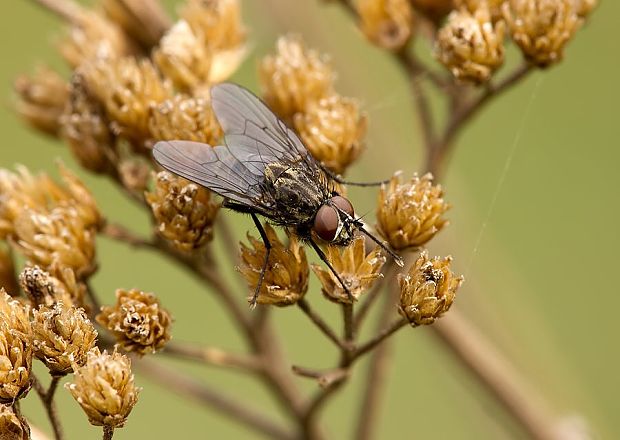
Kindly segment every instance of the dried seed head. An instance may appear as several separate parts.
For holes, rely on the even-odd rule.
[[[387,185],[382,186],[379,196],[377,212],[377,230],[388,242],[393,249],[400,250],[419,247],[426,243],[448,223],[442,216],[451,207],[443,198],[443,191],[440,185],[432,185],[432,175],[428,173],[421,177],[415,176],[408,182],[402,183],[400,174],[396,174]]]
[[[0,288],[0,403],[12,404],[17,399],[24,396],[30,388],[30,375],[32,364],[32,330],[29,317],[29,307],[10,297],[4,290]]]
[[[338,95],[332,95],[308,106],[304,113],[297,113],[294,118],[294,125],[305,145],[313,156],[336,174],[342,174],[350,164],[358,158],[363,149],[363,138],[366,131],[367,121],[366,117],[360,110],[356,100],[342,97]]]
[[[186,21],[181,20],[169,29],[162,39],[159,46],[153,53],[153,59],[158,68],[180,89],[184,91],[189,91],[209,82],[211,64],[211,54],[209,49],[205,44],[204,38],[196,36]]]
[[[310,104],[330,95],[333,93],[332,89],[335,76],[326,57],[311,49],[307,49],[301,39],[295,36],[288,36],[277,39],[277,54],[266,56],[261,62],[259,68],[259,76],[265,101],[273,111],[286,121],[290,121],[295,113],[304,112]]]
[[[421,12],[433,20],[438,21],[450,12],[455,6],[455,0],[410,0],[410,2],[417,11]]]
[[[309,269],[304,249],[298,239],[292,235],[289,238],[288,246],[284,245],[270,225],[265,224],[265,230],[272,247],[269,258],[269,262],[257,301],[260,304],[282,306],[294,304],[304,296],[308,287]],[[241,263],[238,269],[245,279],[251,292],[247,300],[251,300],[259,280],[266,252],[265,246],[262,240],[254,238],[248,234],[248,239],[252,248],[240,242],[240,253]]]
[[[360,295],[369,288],[379,278],[383,276],[381,270],[386,260],[379,247],[377,247],[367,254],[365,250],[365,237],[357,236],[350,245],[344,248],[336,246],[326,246],[326,255],[328,260],[343,280],[355,300],[359,299]],[[339,281],[331,271],[318,264],[313,264],[312,268],[322,285],[322,293],[330,300],[343,303],[349,303],[350,299]]]
[[[494,23],[503,18],[502,10],[502,5],[506,0],[455,0],[455,9],[458,10],[465,9],[473,15],[480,9],[486,10],[488,9],[491,15],[491,19]]]
[[[587,18],[590,14],[598,5],[598,0],[575,0],[575,5],[576,11],[579,16],[583,18]]]
[[[178,139],[196,141],[216,146],[223,134],[208,100],[201,98],[192,98],[181,95],[177,95],[173,98],[165,101],[151,109],[149,124],[152,138],[158,140],[173,140]]]
[[[413,31],[413,13],[409,0],[357,0],[356,8],[359,16],[361,29],[368,39],[378,46],[388,50],[397,51],[404,47],[411,38]]]
[[[84,283],[77,281],[74,270],[68,267],[63,267],[57,264],[53,264],[49,269],[49,272],[43,270],[38,266],[27,266],[20,275],[20,283],[25,294],[29,299],[33,305],[46,305],[50,306],[59,301],[63,302],[67,305],[73,305],[84,307],[84,301],[86,290]]]
[[[154,192],[146,193],[146,200],[150,205],[160,234],[175,245],[178,249],[188,252],[201,248],[212,239],[213,231],[213,224],[220,205],[214,201],[213,195],[207,189],[164,171],[157,174],[156,186]]]
[[[169,19],[165,11],[158,0],[101,0],[100,2],[104,12],[111,22],[118,24],[127,35],[138,44],[145,49],[150,49],[157,44],[166,30],[170,25]]]
[[[64,385],[83,409],[92,425],[119,428],[125,424],[126,420],[137,401],[140,389],[135,386],[132,372],[130,359],[126,356],[116,352],[108,354],[105,350],[102,354],[96,346],[87,355],[86,363],[82,367],[74,366],[74,381]]]
[[[69,87],[66,81],[59,76],[55,71],[45,67],[39,67],[31,77],[23,75],[17,78],[14,84],[14,88],[19,98],[16,107],[18,114],[34,128],[54,136],[58,135],[61,125],[60,118],[69,99]]]
[[[505,26],[503,21],[492,24],[490,12],[487,6],[483,4],[473,14],[465,9],[454,11],[449,15],[447,21],[438,33],[435,45],[435,57],[451,71],[458,80],[480,84],[488,81],[495,70],[502,65],[504,58],[504,49],[503,42]]]
[[[501,6],[513,40],[520,47],[526,59],[542,68],[562,60],[564,47],[580,27],[583,21],[579,16],[575,0],[508,0]]]
[[[143,193],[147,188],[150,178],[152,170],[151,166],[146,162],[138,158],[128,158],[120,163],[118,171],[123,186],[136,193]]]
[[[30,429],[25,419],[14,412],[13,406],[9,404],[5,405],[0,403],[0,440],[31,440]]]
[[[162,308],[157,297],[151,293],[146,293],[136,289],[128,290],[118,289],[116,293],[117,301],[113,307],[104,306],[96,318],[98,322],[112,332],[121,348],[128,352],[134,352],[141,355],[154,353],[162,349],[171,338],[170,331],[172,319],[168,311]]]
[[[15,275],[15,268],[12,254],[10,249],[0,246],[0,288],[4,288],[7,292],[13,296],[19,295],[19,285]]]
[[[111,148],[115,141],[114,136],[110,129],[110,124],[105,115],[104,109],[100,102],[90,95],[84,83],[82,75],[77,74],[72,77],[70,98],[61,119],[62,127],[61,135],[68,144],[74,156],[82,166],[91,171],[103,173],[113,169]]]
[[[97,12],[85,11],[72,25],[69,29],[67,38],[61,42],[59,49],[62,56],[72,68],[76,68],[85,62],[97,60],[108,61],[130,54],[132,48],[124,33],[118,25]]]
[[[125,57],[103,62],[93,63],[83,67],[81,71],[88,89],[104,106],[107,116],[112,122],[112,128],[115,133],[141,144],[150,137],[149,122],[150,108],[173,96],[171,83],[167,80],[162,79],[150,61],[146,59],[137,60],[132,57]]]
[[[46,365],[52,375],[63,376],[71,372],[73,364],[80,366],[85,365],[87,353],[96,345],[97,332],[84,311],[61,301],[49,306],[42,306],[38,309],[33,310],[32,326],[34,335],[33,343],[34,347],[34,355]]]
[[[424,251],[411,267],[406,275],[399,274],[398,279],[401,292],[399,312],[410,321],[413,326],[426,325],[431,324],[449,309],[453,302],[457,291],[463,280],[462,276],[457,276],[450,270],[451,257],[442,258],[436,257],[429,259],[428,252]]]

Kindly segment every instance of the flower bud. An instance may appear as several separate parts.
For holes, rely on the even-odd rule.
[[[113,307],[103,306],[96,319],[103,326],[113,333],[118,343],[125,351],[137,353],[141,355],[154,353],[162,349],[171,338],[170,331],[172,319],[168,311],[162,308],[157,297],[151,293],[146,293],[136,289],[128,290],[118,289],[116,293],[117,301]]]
[[[30,429],[26,420],[15,412],[13,408],[10,404],[5,405],[0,403],[0,440],[31,440]]]
[[[399,313],[408,319],[413,326],[426,325],[431,324],[449,309],[453,302],[457,291],[463,280],[462,276],[455,276],[450,268],[451,256],[441,259],[437,257],[429,259],[428,252],[424,251],[411,267],[406,275],[400,274],[398,280],[401,291]]]
[[[108,354],[105,350],[102,354],[96,346],[87,355],[86,363],[82,367],[74,366],[74,381],[65,385],[65,386],[84,411],[92,425],[119,428],[125,425],[126,420],[137,401],[140,390],[134,383],[134,377],[131,371],[131,363],[128,357],[116,352]]]
[[[283,306],[294,304],[305,295],[308,287],[309,269],[304,249],[296,237],[291,234],[288,246],[284,245],[270,225],[265,224],[264,228],[272,247],[270,252],[269,261],[259,293],[257,302],[261,304]],[[241,263],[238,269],[244,277],[251,292],[248,300],[252,299],[261,273],[266,252],[265,246],[262,240],[254,238],[248,234],[248,239],[252,248],[241,243],[240,248]]]
[[[397,51],[401,49],[407,44],[413,33],[413,13],[409,0],[357,0],[356,8],[359,16],[361,29],[370,41],[378,46],[388,50]]]
[[[415,176],[408,182],[402,183],[400,174],[396,174],[387,185],[383,185],[380,191],[377,212],[377,230],[388,242],[393,249],[400,250],[419,247],[426,243],[448,223],[442,216],[451,207],[443,198],[443,191],[440,185],[432,185],[432,174],[428,173],[421,177]]]

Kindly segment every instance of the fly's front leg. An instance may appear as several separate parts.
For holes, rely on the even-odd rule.
[[[381,181],[371,182],[352,182],[344,180],[341,176],[337,174],[330,170],[326,167],[321,164],[319,164],[322,170],[333,180],[341,184],[353,186],[365,187],[378,186],[389,183],[390,179],[385,180]]]
[[[312,238],[313,237],[309,237],[309,241],[312,247],[320,258],[326,265],[335,276],[340,283],[346,293],[348,298],[353,304],[354,298],[348,287],[343,280],[340,275],[331,264],[328,260],[324,252]]]
[[[257,217],[255,213],[251,212],[250,214],[257,228],[264,243],[266,252],[262,268],[259,277],[258,283],[255,289],[254,294],[250,302],[250,306],[252,309],[256,307],[257,301],[267,268],[270,254],[272,246],[262,225]]]

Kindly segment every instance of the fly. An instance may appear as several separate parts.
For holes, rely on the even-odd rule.
[[[266,252],[258,283],[250,304],[255,307],[268,264],[271,244],[257,215],[263,216],[275,224],[292,229],[297,236],[309,244],[336,277],[351,300],[352,296],[347,286],[328,260],[313,236],[332,245],[347,246],[352,240],[356,230],[365,234],[391,255],[401,267],[403,261],[387,245],[367,231],[360,219],[355,217],[351,202],[337,192],[336,182],[365,186],[377,184],[357,184],[344,181],[313,158],[295,132],[286,126],[259,98],[243,87],[230,83],[222,83],[211,88],[211,103],[216,117],[224,132],[225,145],[213,146],[197,142],[178,140],[157,142],[153,149],[153,157],[165,169],[211,190],[224,198],[223,206],[238,212],[250,214],[265,245]]]

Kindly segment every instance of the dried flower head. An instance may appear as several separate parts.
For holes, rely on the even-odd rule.
[[[456,79],[480,84],[488,81],[495,70],[502,65],[504,58],[504,49],[503,42],[505,25],[502,20],[493,25],[489,10],[486,5],[471,13],[464,9],[454,11],[449,15],[446,23],[438,33],[435,45],[435,57],[450,70]]]
[[[30,429],[25,419],[16,413],[11,405],[0,404],[0,440],[31,440]]]
[[[443,17],[449,13],[455,6],[455,0],[410,0],[410,2],[414,8],[416,10],[423,13],[428,17],[436,21],[440,20]]]
[[[130,359],[126,356],[116,352],[109,354],[105,351],[101,353],[96,347],[87,354],[86,364],[81,367],[75,366],[73,382],[65,385],[74,398],[80,405],[86,414],[90,423],[96,426],[106,426],[116,428],[124,426],[126,420],[137,401],[140,389],[135,386],[132,372]]]
[[[585,18],[590,15],[591,12],[596,8],[598,4],[598,0],[574,0],[575,4],[576,12],[580,17]]]
[[[178,139],[196,141],[216,146],[222,135],[222,130],[207,99],[201,98],[192,98],[178,94],[174,98],[167,100],[152,108],[149,123],[152,138],[158,140],[173,140]]]
[[[378,246],[366,255],[364,236],[357,236],[350,245],[344,248],[336,246],[326,246],[326,255],[328,260],[343,280],[355,300],[359,299],[360,295],[369,288],[379,278],[383,276],[381,270],[386,260]],[[313,264],[312,268],[315,274],[321,282],[323,294],[330,300],[343,303],[349,303],[350,299],[339,281],[331,271],[318,264]]]
[[[273,111],[286,121],[290,121],[295,113],[303,112],[308,108],[309,103],[318,101],[322,98],[331,95],[335,76],[326,57],[311,49],[307,49],[301,39],[295,36],[287,36],[278,38],[276,55],[266,56],[261,62],[259,68],[259,76],[265,101]]]
[[[62,376],[71,372],[73,364],[81,366],[85,363],[87,354],[95,345],[98,334],[83,309],[79,309],[69,304],[60,301],[50,306],[43,305],[38,309],[33,310],[32,326],[34,337],[33,341],[35,357],[42,361],[48,368],[52,375]]]
[[[413,13],[409,0],[357,0],[356,7],[359,16],[361,29],[370,41],[380,47],[390,50],[397,51],[404,47],[412,36],[413,30]]]
[[[132,157],[122,161],[118,168],[119,176],[124,187],[135,193],[144,193],[148,185],[152,171],[151,166],[146,161],[136,157]]]
[[[284,245],[270,225],[265,224],[265,230],[272,247],[270,253],[268,265],[257,301],[260,304],[283,306],[294,304],[304,296],[308,287],[309,269],[304,249],[296,237],[290,235],[288,246]],[[266,252],[265,246],[262,240],[254,238],[248,234],[248,240],[253,248],[241,243],[240,248],[241,263],[238,269],[244,277],[251,292],[248,300],[252,299],[261,273]]]
[[[432,185],[432,174],[428,173],[421,177],[415,175],[410,181],[402,183],[400,174],[396,174],[387,185],[382,186],[379,196],[377,212],[377,230],[388,242],[393,249],[400,250],[419,247],[426,243],[448,223],[442,216],[451,207],[443,198],[443,191],[440,185]]]
[[[101,308],[101,312],[97,316],[97,321],[113,333],[118,343],[125,351],[137,353],[141,355],[153,353],[162,349],[171,338],[170,331],[172,319],[168,311],[162,308],[157,297],[153,294],[134,289],[130,290],[118,289],[116,293],[117,301],[113,307],[105,306]]]
[[[455,0],[455,9],[467,9],[473,16],[480,9],[486,10],[488,9],[490,13],[492,21],[495,22],[502,19],[502,5],[506,0]]]
[[[146,200],[150,205],[161,235],[172,242],[178,249],[188,252],[200,248],[211,240],[213,233],[213,224],[220,205],[215,201],[210,191],[198,185],[164,171],[157,174],[155,191],[146,194]]]
[[[162,79],[152,63],[146,59],[138,60],[132,57],[114,59],[106,62],[96,62],[83,67],[80,71],[84,78],[88,89],[104,106],[107,116],[112,122],[112,128],[115,133],[139,143],[148,139],[150,134],[149,125],[150,108],[172,97],[172,87],[169,80]]]
[[[18,294],[19,290],[19,285],[15,273],[15,268],[12,254],[10,249],[0,245],[0,288],[4,288],[9,293],[14,296]]]
[[[503,12],[513,40],[521,49],[525,57],[531,62],[539,66],[544,67],[562,60],[564,47],[583,23],[579,16],[575,0],[507,0],[503,5]]]
[[[72,77],[70,98],[61,119],[62,127],[61,135],[68,144],[74,156],[82,166],[91,171],[103,173],[112,169],[112,152],[111,147],[115,141],[114,135],[111,131],[109,122],[106,117],[104,109],[100,102],[90,95],[84,83],[82,75],[77,74]]]
[[[294,125],[305,145],[313,156],[336,174],[342,174],[350,164],[358,158],[363,149],[363,138],[366,131],[367,121],[366,117],[360,110],[356,100],[342,97],[338,95],[332,95],[309,105],[304,112],[296,114],[294,118]]]
[[[139,45],[146,50],[150,49],[158,43],[164,33],[170,26],[170,21],[166,12],[159,1],[155,0],[100,0],[102,8],[109,20],[120,26],[124,32],[128,36]]]
[[[59,301],[63,302],[67,305],[73,305],[84,307],[84,299],[86,291],[85,283],[78,281],[72,268],[53,264],[47,271],[43,271],[39,266],[27,266],[22,272],[19,277],[22,288],[25,294],[33,305],[46,305],[50,306]]]
[[[413,326],[426,325],[431,324],[449,309],[453,302],[457,291],[463,280],[462,276],[457,276],[450,270],[451,257],[442,258],[436,257],[429,259],[428,252],[424,251],[411,267],[406,275],[400,274],[398,278],[401,291],[399,313],[410,321]]]
[[[30,388],[30,375],[32,364],[32,330],[29,317],[29,307],[10,297],[4,290],[0,288],[0,403],[7,403],[11,404],[16,400],[26,394]]]
[[[55,71],[45,67],[39,67],[31,77],[23,75],[17,78],[14,84],[14,88],[19,97],[16,107],[17,113],[27,122],[35,128],[48,134],[56,136],[61,128],[60,118],[69,99],[69,87],[66,81],[59,76]]]

